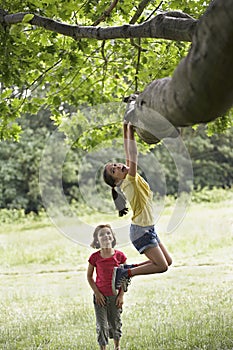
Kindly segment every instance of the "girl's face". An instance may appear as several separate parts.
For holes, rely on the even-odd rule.
[[[97,236],[99,243],[101,248],[107,248],[112,247],[112,243],[114,240],[114,238],[110,228],[106,227],[100,229]]]
[[[129,167],[122,163],[108,163],[105,168],[107,173],[114,179],[116,180],[116,183],[125,178],[128,173],[129,169]]]

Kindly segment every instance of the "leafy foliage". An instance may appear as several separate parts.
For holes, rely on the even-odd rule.
[[[46,140],[55,129],[55,127],[51,122],[48,111],[42,111],[35,117],[24,117],[20,122],[24,130],[21,136],[19,143],[15,142],[5,141],[1,143],[0,154],[0,188],[1,192],[0,207],[11,209],[24,209],[26,213],[33,212],[38,213],[43,207],[39,185],[39,169],[43,150],[46,144]],[[69,162],[73,162],[77,164],[76,159],[74,162],[75,153],[72,158],[70,154],[65,164],[63,184],[67,195],[72,199],[73,187],[77,186],[77,180],[75,172],[76,167],[72,166],[72,171],[69,170]],[[47,159],[47,166],[53,170],[53,164]],[[54,194],[54,186],[52,186],[50,191]],[[56,175],[53,171],[54,179]]]
[[[190,44],[156,39],[118,40],[99,41],[91,39],[76,40],[30,25],[32,14],[36,14],[74,25],[93,25],[103,14],[106,8],[106,2],[93,0],[78,4],[75,0],[57,2],[32,0],[28,1],[14,1],[4,0],[0,6],[9,13],[27,12],[22,23],[10,26],[0,27],[0,88],[1,92],[0,109],[1,122],[0,129],[1,148],[0,173],[1,193],[0,208],[24,208],[26,212],[39,211],[42,206],[38,185],[38,170],[42,153],[47,138],[58,126],[71,148],[63,167],[63,187],[65,195],[70,203],[74,201],[80,204],[82,200],[77,181],[80,174],[87,177],[92,167],[99,160],[87,158],[88,153],[98,151],[99,158],[106,159],[110,156],[108,149],[122,147],[121,122],[125,105],[120,103],[124,97],[137,90],[142,90],[151,80],[172,75],[175,68],[182,58],[187,55]],[[206,186],[229,187],[232,183],[232,157],[230,153],[231,136],[229,132],[223,136],[214,134],[231,126],[232,114],[208,125],[207,132],[213,136],[207,140],[203,133],[194,137],[187,141],[187,146],[194,160],[195,188],[200,189]],[[177,190],[177,175],[174,170],[174,166],[162,144],[150,153],[156,156],[159,166],[151,170],[151,176],[155,179],[152,185],[154,192],[164,195],[164,184],[166,178],[167,194],[174,194]],[[156,1],[149,2],[136,22],[141,23],[151,16],[163,11],[178,9],[196,18],[200,17],[208,5],[205,1],[170,1],[166,0],[161,3]],[[139,6],[140,1],[132,2],[126,0],[123,2],[119,1],[109,16],[105,16],[100,22],[100,26],[112,26],[130,23]],[[147,155],[148,168],[150,167],[149,146],[138,139],[140,152]],[[51,166],[52,153],[48,158],[47,165],[55,179],[57,173]],[[85,185],[88,190],[92,187],[94,179],[90,178]],[[55,189],[51,180],[50,190],[56,200]],[[80,166],[84,157],[87,161],[86,169]],[[97,189],[101,194],[101,182],[97,179]],[[204,159],[200,154],[208,154],[208,159]],[[102,200],[108,200],[108,196],[102,196]],[[9,142],[10,139],[21,142]],[[190,135],[190,131],[186,131],[186,135]]]
[[[62,119],[66,104],[75,107],[85,104],[91,106],[110,101],[120,101],[135,90],[141,90],[153,79],[171,75],[178,62],[187,54],[189,44],[178,42],[170,42],[156,39],[140,39],[139,41],[119,40],[102,41],[82,39],[77,41],[37,27],[29,25],[31,14],[27,14],[24,18],[23,23],[1,28],[0,33],[0,54],[3,59],[0,63],[1,99],[0,107],[1,119],[1,139],[7,139],[11,137],[17,140],[20,129],[14,121],[24,113],[36,114],[43,106],[50,110],[53,117]],[[3,9],[9,13],[26,12],[37,14],[73,25],[93,25],[97,19],[101,17],[106,8],[106,2],[90,0],[78,5],[75,0],[57,2],[53,0],[45,1],[32,0],[28,1],[14,1],[4,0],[2,4]],[[154,1],[149,3],[138,19],[138,23],[146,20],[150,15],[169,10],[178,9],[197,18],[201,15],[207,6],[205,1],[171,1],[166,0],[161,3]],[[140,1],[132,3],[127,0],[118,3],[109,16],[105,17],[102,25],[106,26],[121,25],[130,22],[138,8]]]
[[[108,207],[114,210],[110,193],[102,183],[102,165],[109,160],[116,161],[124,161],[123,156],[122,134],[118,132],[121,122],[117,121],[118,113],[113,114],[114,104],[111,109],[107,104],[110,120],[115,119],[116,123],[104,124],[100,113],[93,112],[89,117],[90,124],[87,119],[88,109],[85,109],[61,124],[61,130],[65,135],[70,148],[63,165],[61,179],[57,173],[55,165],[60,143],[54,143],[50,151],[46,156],[46,165],[43,171],[44,177],[47,182],[47,194],[58,204],[59,198],[56,182],[62,180],[63,191],[68,202],[75,211],[86,210],[88,206],[91,214],[94,210],[104,212]],[[33,212],[39,213],[43,207],[39,185],[39,169],[41,165],[41,158],[48,139],[54,132],[56,126],[51,124],[50,113],[42,110],[37,116],[22,118],[20,123],[24,131],[21,136],[20,142],[5,141],[1,143],[0,154],[0,189],[1,193],[0,208],[15,209],[23,209],[26,213]],[[231,188],[233,180],[232,133],[229,129],[223,134],[215,134],[211,137],[207,137],[203,126],[194,130],[188,127],[183,134],[183,139],[191,157],[194,174],[194,189],[201,193],[197,199],[210,197],[207,190],[217,188]],[[145,176],[143,172],[146,171],[146,176],[156,197],[167,195],[176,195],[179,180],[175,164],[169,153],[162,142],[148,152],[148,146],[138,140],[138,145],[140,153],[139,164],[139,171]],[[188,181],[183,181],[181,191],[190,191],[190,185]],[[93,115],[99,116],[98,127],[94,127]],[[93,204],[93,191],[97,191],[99,200]],[[181,157],[180,162],[186,162]],[[106,116],[106,111],[102,114]]]
[[[225,133],[215,134],[210,137],[206,136],[206,130],[208,127],[200,126],[195,130],[192,128],[185,128],[182,133],[182,137],[191,159],[193,170],[193,185],[195,192],[217,188],[231,188],[233,183],[232,169],[233,167],[232,146],[233,138],[232,129],[225,130]],[[174,167],[174,164],[165,148],[160,145],[156,147],[155,153],[162,165],[163,163],[166,180],[167,190],[168,194],[176,195],[177,191],[178,181],[177,172]],[[182,184],[184,191],[188,191],[189,187],[189,182]],[[161,180],[156,187],[161,186]]]

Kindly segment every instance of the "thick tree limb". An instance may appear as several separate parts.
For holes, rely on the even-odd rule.
[[[160,139],[171,135],[172,131],[171,125],[178,127],[188,126],[200,123],[206,123],[215,119],[220,116],[224,115],[233,104],[233,0],[214,0],[199,22],[192,40],[192,46],[188,54],[177,67],[172,78],[167,78],[156,80],[149,84],[141,94],[128,107],[126,114],[127,119],[137,126],[138,135],[149,143],[156,143]],[[171,123],[163,126],[161,124],[161,117]],[[149,132],[156,128],[160,130],[158,135]]]
[[[51,19],[34,14],[33,19],[29,21],[30,24],[67,36],[71,37],[75,40],[82,38],[90,38],[100,40],[104,40],[122,38],[157,38],[168,39],[178,41],[191,41],[196,25],[197,21],[190,17],[181,15],[181,18],[169,16],[169,13],[163,13],[156,16],[150,20],[138,25],[128,25],[109,27],[106,28],[90,26],[77,26],[65,24]],[[7,14],[0,16],[0,23],[8,26],[22,22],[24,18],[28,13],[18,13],[14,14]]]

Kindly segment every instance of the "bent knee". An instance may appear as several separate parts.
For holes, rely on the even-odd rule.
[[[168,269],[169,265],[167,263],[159,264],[156,262],[152,261],[152,262],[156,267],[157,272],[162,273],[166,272]]]
[[[167,271],[168,269],[168,264],[165,264],[161,266],[161,268],[160,272],[163,273]]]

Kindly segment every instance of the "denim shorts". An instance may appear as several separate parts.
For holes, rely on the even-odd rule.
[[[130,230],[130,238],[133,244],[140,254],[143,254],[147,248],[156,247],[160,242],[160,240],[157,234],[154,229],[154,226],[148,226],[144,227],[132,224],[131,223]]]

